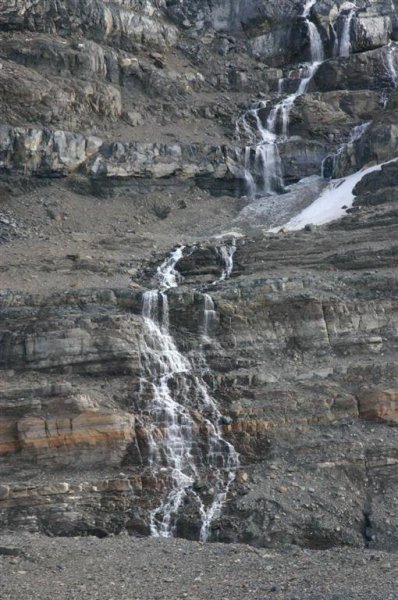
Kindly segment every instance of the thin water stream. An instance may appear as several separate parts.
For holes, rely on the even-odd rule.
[[[355,8],[352,8],[348,14],[344,15],[344,22],[341,37],[336,36],[335,43],[333,51],[333,55],[337,57],[348,57],[351,52],[351,29],[352,21],[355,15]]]

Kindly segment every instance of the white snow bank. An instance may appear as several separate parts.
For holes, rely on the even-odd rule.
[[[351,207],[355,197],[352,192],[355,186],[363,177],[369,173],[381,170],[382,166],[398,160],[398,158],[394,158],[389,161],[363,169],[347,177],[331,181],[327,187],[314,202],[297,215],[289,220],[283,227],[288,230],[297,230],[301,229],[308,224],[321,225],[335,220],[340,218],[346,214],[346,209]],[[271,232],[279,231],[280,227],[270,229]]]

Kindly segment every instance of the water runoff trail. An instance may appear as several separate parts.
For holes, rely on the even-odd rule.
[[[239,465],[239,457],[233,446],[223,438],[221,425],[223,418],[204,379],[206,368],[204,356],[199,356],[194,360],[180,351],[170,331],[168,290],[178,287],[180,276],[175,268],[184,253],[184,247],[179,247],[157,268],[156,278],[158,288],[143,293],[143,331],[141,349],[141,367],[140,400],[147,418],[148,462],[153,472],[162,472],[169,477],[169,490],[160,505],[150,513],[150,528],[152,536],[173,537],[177,534],[178,521],[185,503],[192,503],[200,515],[201,523],[199,538],[202,542],[208,540],[211,524],[220,514]],[[203,294],[203,307],[202,339],[208,340],[217,314],[210,294]],[[234,246],[219,248],[225,264],[221,279],[227,278],[233,267],[232,259]],[[205,479],[209,485],[201,485]]]

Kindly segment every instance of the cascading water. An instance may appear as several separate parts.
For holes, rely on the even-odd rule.
[[[193,422],[187,409],[173,397],[182,393],[181,384],[183,378],[189,371],[189,365],[186,359],[179,353],[173,340],[168,332],[169,326],[168,303],[167,294],[156,291],[149,291],[144,294],[143,305],[144,332],[141,352],[143,359],[144,373],[141,379],[141,395],[150,396],[152,401],[150,411],[151,424],[148,429],[149,457],[149,464],[153,467],[161,465],[170,468],[173,488],[164,505],[150,514],[150,525],[152,535],[172,536],[176,526],[175,515],[183,500],[187,489],[193,482],[196,469],[192,453]],[[178,393],[171,394],[169,383],[176,379]]]
[[[283,191],[283,170],[278,148],[278,134],[284,139],[288,138],[290,114],[297,98],[305,93],[316,70],[324,59],[324,51],[321,37],[314,23],[310,22],[309,15],[316,0],[309,0],[305,5],[301,16],[304,20],[307,28],[310,46],[311,63],[304,68],[304,75],[301,79],[296,91],[283,99],[270,111],[265,127],[260,116],[260,111],[266,108],[266,103],[260,102],[255,105],[240,118],[237,124],[237,131],[239,138],[242,133],[255,145],[244,149],[241,158],[243,165],[243,176],[246,183],[246,191],[249,197],[264,197],[265,195]],[[284,80],[280,79],[278,83],[278,89],[282,92]]]
[[[263,126],[259,113],[266,107],[266,103],[259,101],[242,116],[237,123],[236,130],[239,138],[243,134],[252,142],[253,146],[246,146],[243,151],[243,157],[240,159],[244,166],[244,176],[246,183],[246,193],[251,197],[258,195],[262,196],[283,190],[283,180],[282,167],[275,135]]]
[[[206,341],[210,338],[211,332],[218,321],[217,312],[215,311],[215,307],[214,302],[210,294],[205,293],[203,294],[204,302],[204,308],[203,331],[203,337]]]
[[[339,57],[349,57],[351,50],[351,25],[353,18],[355,14],[355,8],[353,7],[348,14],[344,15],[344,22],[340,39],[336,35],[335,42],[333,51],[333,55]]]
[[[177,287],[179,282],[180,276],[176,270],[175,267],[182,257],[185,246],[179,246],[157,269],[156,275],[155,277],[159,284],[161,290]]]
[[[141,350],[142,369],[140,387],[140,401],[143,407],[142,414],[145,420],[148,444],[148,463],[152,470],[162,470],[168,473],[171,483],[171,490],[161,504],[150,513],[150,529],[153,536],[171,537],[176,535],[179,515],[184,504],[189,498],[195,505],[201,517],[200,541],[208,540],[211,523],[220,513],[239,463],[239,457],[232,445],[223,438],[220,423],[222,418],[215,401],[211,396],[204,380],[204,358],[200,359],[201,369],[195,369],[190,359],[182,355],[170,333],[168,296],[166,291],[178,285],[179,276],[175,268],[183,253],[183,248],[177,248],[157,270],[156,277],[160,289],[144,292],[142,314],[144,323]],[[207,338],[210,334],[210,321],[217,318],[213,302],[209,294],[204,294],[203,331]],[[210,473],[213,492],[203,500],[199,492],[195,491],[195,484],[202,476],[205,470]]]
[[[394,88],[396,88],[398,84],[398,75],[397,70],[395,66],[394,59],[394,55],[396,51],[396,47],[389,43],[386,59],[387,66],[386,64],[388,74]]]
[[[219,282],[229,278],[232,272],[233,268],[233,257],[236,251],[236,240],[232,239],[231,245],[224,245],[219,247],[218,250],[222,259],[224,263],[224,268],[220,277]]]
[[[322,40],[317,28],[315,24],[306,17],[306,23],[308,30],[310,42],[311,62],[312,64],[317,63],[321,63],[324,59],[324,52]]]
[[[267,129],[275,135],[279,121],[281,125],[281,130],[282,136],[286,138],[288,134],[290,114],[296,100],[300,96],[305,94],[318,66],[324,61],[324,53],[322,39],[314,23],[308,19],[311,9],[317,0],[310,0],[305,6],[301,16],[305,21],[309,37],[311,61],[304,69],[305,76],[301,78],[296,92],[287,96],[273,108],[268,117],[267,124]],[[278,87],[283,89],[283,81],[279,80]]]

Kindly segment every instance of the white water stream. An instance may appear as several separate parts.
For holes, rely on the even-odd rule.
[[[340,38],[336,37],[334,46],[333,55],[339,57],[349,57],[351,50],[351,26],[353,18],[355,14],[355,6],[344,17],[344,22],[342,32]]]
[[[175,267],[183,255],[183,246],[172,253],[157,270],[156,277],[158,289],[144,292],[142,313],[144,324],[141,348],[141,362],[142,366],[140,392],[141,401],[147,408],[147,435],[149,447],[149,463],[154,471],[163,471],[169,475],[171,488],[160,505],[150,513],[150,529],[153,536],[172,537],[176,535],[178,520],[185,502],[189,500],[194,504],[201,517],[200,541],[208,540],[211,523],[220,513],[239,463],[239,457],[232,445],[223,438],[221,426],[221,415],[204,379],[204,357],[200,356],[201,369],[196,368],[189,358],[180,352],[170,332],[168,290],[177,286],[180,278]],[[203,336],[210,337],[212,323],[218,318],[210,294],[204,294]],[[210,472],[211,484],[204,499],[195,488],[195,484]],[[229,276],[233,266],[231,251],[225,253],[225,277]]]
[[[239,138],[243,135],[252,142],[252,146],[246,146],[243,151],[243,158],[241,161],[244,167],[244,176],[246,183],[246,189],[248,197],[262,196],[283,190],[283,178],[281,162],[278,149],[276,135],[267,128],[263,126],[260,114],[260,112],[267,107],[265,102],[260,101],[254,104],[238,121],[236,127],[237,134]]]
[[[221,257],[224,263],[224,267],[221,275],[219,281],[222,281],[229,278],[232,272],[233,268],[233,259],[236,249],[236,241],[233,237],[230,245],[223,245],[218,248]]]
[[[310,46],[311,63],[304,66],[303,75],[295,92],[287,96],[274,106],[267,117],[266,126],[264,126],[259,112],[266,108],[266,102],[258,102],[238,120],[236,129],[238,137],[244,134],[254,145],[245,147],[241,159],[247,195],[252,198],[283,192],[283,171],[278,146],[278,141],[288,138],[290,114],[296,99],[307,91],[310,82],[318,67],[324,59],[324,53],[322,40],[316,26],[309,18],[311,10],[317,0],[309,0],[305,5],[301,16],[304,20],[308,31]],[[278,89],[283,90],[283,78],[278,81]]]
[[[390,42],[388,48],[386,60],[387,65],[387,71],[392,83],[394,88],[396,88],[398,84],[398,74],[395,65],[394,59],[394,55],[396,51],[396,46]]]
[[[215,307],[214,302],[210,294],[205,293],[203,294],[204,300],[204,312],[203,333],[203,337],[205,340],[209,340],[211,336],[211,332],[218,321],[218,316]]]
[[[339,57],[349,57],[351,48],[350,33],[352,20],[355,13],[354,9],[352,9],[346,18],[341,38],[339,49]]]
[[[297,89],[294,93],[289,95],[276,105],[269,114],[267,121],[267,127],[269,131],[275,134],[278,128],[278,122],[281,126],[281,133],[284,138],[288,137],[290,113],[298,97],[305,94],[312,79],[317,69],[324,59],[324,53],[322,41],[319,33],[314,23],[311,22],[308,17],[311,9],[316,1],[312,0],[307,3],[301,16],[305,19],[309,37],[311,58],[311,63],[304,66],[303,70],[304,74],[300,81]],[[279,82],[278,86],[283,89],[283,79]]]

